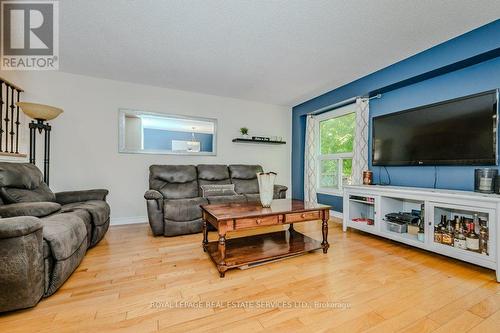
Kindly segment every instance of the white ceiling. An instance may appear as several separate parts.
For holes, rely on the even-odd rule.
[[[144,0],[138,1],[116,0],[60,0],[60,58],[62,71],[93,76],[282,105],[292,106],[368,74],[496,19],[500,18],[500,0],[325,0]]]

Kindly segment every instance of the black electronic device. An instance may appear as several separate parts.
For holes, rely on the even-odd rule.
[[[372,146],[373,166],[418,165],[497,165],[497,133],[498,89],[481,93],[389,114],[373,117]]]
[[[392,213],[386,214],[385,219],[390,222],[401,224],[419,224],[420,218],[419,216],[411,214],[412,213],[397,212],[399,213]]]

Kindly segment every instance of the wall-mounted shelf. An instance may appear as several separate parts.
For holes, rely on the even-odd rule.
[[[284,141],[273,141],[259,140],[249,139],[239,138],[235,138],[231,141],[237,143],[247,143],[264,144],[277,145],[282,144],[286,144],[286,142]]]

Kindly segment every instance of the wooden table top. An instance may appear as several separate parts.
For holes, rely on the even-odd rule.
[[[216,219],[219,220],[224,220],[240,218],[264,216],[274,215],[282,213],[299,213],[303,212],[330,209],[331,207],[326,205],[310,202],[305,202],[300,200],[290,199],[277,199],[272,201],[271,208],[264,208],[259,202],[253,203],[235,203],[202,205],[201,208]]]

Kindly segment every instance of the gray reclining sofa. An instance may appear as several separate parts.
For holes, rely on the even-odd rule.
[[[262,167],[258,165],[155,165],[151,165],[150,169],[149,184],[150,189],[144,194],[147,204],[149,222],[154,235],[174,236],[178,235],[201,232],[202,228],[202,213],[200,205],[206,204],[260,202],[257,173],[263,171]],[[221,195],[202,197],[201,185],[227,185],[234,184],[234,192],[229,195]],[[285,198],[287,187],[280,185],[274,185],[274,199]]]
[[[95,245],[104,237],[109,225],[110,207],[105,201],[108,190],[94,190],[53,193],[42,180],[42,174],[36,166],[26,163],[10,163],[2,162],[0,168],[0,312],[35,306],[42,297],[50,296],[65,282],[81,262],[87,250]]]

